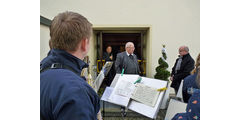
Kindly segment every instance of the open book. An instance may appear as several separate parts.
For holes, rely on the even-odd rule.
[[[153,107],[154,107],[158,98],[160,92],[156,90],[158,89],[151,87],[150,87],[146,85],[139,83],[136,86],[136,87],[131,97],[132,99],[147,105]]]
[[[124,76],[120,76],[118,80],[114,89],[109,98],[109,102],[119,105],[127,107],[130,100],[130,98],[135,88],[134,82],[139,78],[139,75],[122,75]]]
[[[141,77],[142,79],[140,83],[134,84],[137,79],[141,76],[137,75],[131,75],[125,74],[122,76],[119,74],[117,74],[114,79],[114,80],[111,85],[111,89],[105,90],[101,100],[105,101],[122,106],[124,106],[131,110],[146,116],[153,119],[156,118],[158,112],[165,92],[158,92],[157,89],[162,88],[167,86],[167,81],[152,79],[154,78]],[[105,94],[108,93],[107,95]]]
[[[122,75],[124,76],[120,76],[120,77],[115,87],[115,88],[109,98],[109,100],[113,103],[127,107],[130,100],[131,99],[132,99],[147,105],[151,107],[154,107],[158,98],[160,92],[155,88],[145,85],[142,83],[140,83],[134,84],[135,81],[139,79],[140,76],[136,75]]]

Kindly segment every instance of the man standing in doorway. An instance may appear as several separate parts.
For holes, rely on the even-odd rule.
[[[179,57],[176,61],[173,68],[172,69],[171,77],[170,79],[172,82],[171,87],[174,88],[176,95],[177,93],[181,82],[186,76],[190,75],[190,73],[194,68],[194,63],[195,63],[191,56],[190,56],[189,52],[189,48],[186,46],[181,46],[179,49]]]
[[[140,74],[140,70],[139,68],[137,56],[133,53],[135,49],[134,44],[131,42],[127,42],[125,46],[125,51],[117,54],[117,57],[115,63],[115,67],[116,73],[122,73],[120,72],[124,71],[124,74]],[[126,116],[125,109],[124,107],[121,107],[121,109],[123,116]]]
[[[112,47],[111,46],[107,46],[106,50],[107,51],[103,53],[103,58],[106,62],[109,61],[113,61]]]
[[[113,62],[113,64],[110,70],[105,78],[106,79],[105,82],[106,85],[109,86],[111,85],[112,81],[114,78],[115,72],[114,68],[113,55],[112,51],[112,47],[109,45],[108,47],[107,45],[106,52],[103,53],[103,58],[105,61],[106,62],[110,61]]]
[[[137,56],[133,53],[135,49],[134,44],[131,42],[127,42],[125,46],[125,50],[127,50],[118,54],[117,55],[116,61],[115,63],[115,67],[116,73],[121,73],[124,68],[124,74],[140,74],[140,70],[139,68]]]

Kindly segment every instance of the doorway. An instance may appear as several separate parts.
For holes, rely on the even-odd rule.
[[[117,60],[116,59],[117,54],[123,51],[125,51],[125,44],[128,42],[133,42],[135,46],[135,50],[134,53],[138,58],[139,66],[141,70],[141,74],[142,76],[146,76],[150,73],[147,72],[151,66],[150,65],[146,60],[151,59],[151,54],[146,54],[151,52],[150,51],[150,31],[150,27],[95,27],[97,26],[93,27],[93,46],[92,52],[90,56],[93,55],[91,59],[96,66],[97,68],[97,72],[100,72],[101,68],[104,64],[105,62],[103,59],[103,53],[106,52],[106,47],[110,45],[112,48],[113,56],[113,60]]]
[[[116,55],[121,52],[125,51],[125,44],[128,42],[133,42],[135,46],[135,49],[134,54],[137,55],[138,59],[141,60],[142,60],[142,56],[141,41],[141,33],[103,33],[102,36],[102,41],[103,48],[102,46],[102,51],[105,52],[107,47],[110,46],[112,47],[113,59],[114,60],[116,60]],[[98,55],[98,56],[100,60],[100,55]]]

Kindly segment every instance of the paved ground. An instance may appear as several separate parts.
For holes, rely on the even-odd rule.
[[[107,110],[104,114],[104,115],[103,119],[106,120],[151,120],[151,119],[146,117],[142,115],[132,111],[128,111],[126,116],[124,119],[121,115],[120,110],[120,108],[118,112],[114,111],[116,112],[114,112],[110,110]],[[160,110],[158,113],[158,115],[157,120],[164,120],[166,114],[166,110]],[[103,116],[103,113],[102,114]]]
[[[137,113],[130,110],[127,111],[127,114],[125,118],[123,118],[120,111],[120,107],[116,105],[110,103],[104,102],[104,111],[105,111],[103,114],[103,103],[101,100],[100,104],[103,118],[103,120],[151,120],[151,119],[142,115]],[[166,114],[167,108],[165,109],[160,109],[158,113],[157,120],[164,120]],[[100,97],[103,93],[104,89],[106,86],[107,85],[103,86],[99,89],[102,89],[100,93]],[[176,96],[174,95],[170,95],[170,99],[172,96]]]
[[[127,111],[127,114],[125,118],[123,119],[123,116],[122,118],[120,107],[116,105],[110,103],[104,102],[104,113],[103,110],[103,102],[101,102],[101,108],[103,119],[106,120],[151,120],[151,119],[146,117],[142,115],[137,113],[130,110]],[[164,109],[160,109],[158,113],[157,120],[164,120],[166,114],[166,110]]]

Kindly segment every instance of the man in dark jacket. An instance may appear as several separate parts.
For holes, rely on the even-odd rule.
[[[190,75],[190,73],[194,68],[194,63],[195,63],[191,56],[190,56],[189,52],[189,48],[186,46],[181,46],[179,49],[179,54],[180,54],[178,59],[177,59],[173,68],[172,69],[171,77],[170,79],[172,82],[171,87],[174,88],[176,95],[177,93],[182,79],[183,80],[186,76]]]
[[[103,59],[106,61],[113,61],[112,47],[111,46],[107,46],[106,50],[107,51],[103,53]]]
[[[116,73],[121,73],[123,68],[124,70],[124,74],[140,74],[140,70],[139,68],[137,56],[134,54],[133,53],[135,49],[134,44],[132,42],[128,42],[127,44],[126,42],[125,49],[127,51],[122,52],[117,54],[117,57],[115,63],[115,67]]]
[[[57,15],[53,20],[50,27],[50,33],[51,49],[48,56],[41,61],[40,88],[40,116],[41,120],[97,120],[97,114],[100,109],[99,98],[95,91],[89,86],[84,78],[80,76],[82,69],[88,66],[85,62],[82,61],[85,56],[87,55],[89,48],[90,37],[92,33],[92,25],[86,18],[81,15],[77,13],[71,12],[65,12]]]
[[[112,51],[112,47],[109,45],[108,47],[107,45],[106,52],[103,53],[103,58],[105,61],[105,62],[109,61],[113,62],[113,64],[110,70],[105,78],[105,82],[107,86],[110,86],[112,82],[112,80],[113,80],[116,73],[115,73],[113,57]]]
[[[115,67],[116,73],[121,73],[124,68],[124,74],[140,74],[140,70],[139,68],[137,56],[133,53],[135,49],[134,44],[131,42],[127,42],[125,46],[125,50],[127,51],[122,52],[117,54],[117,57],[115,63]],[[124,107],[121,107],[121,111],[123,111],[123,116],[126,116],[125,109]]]

